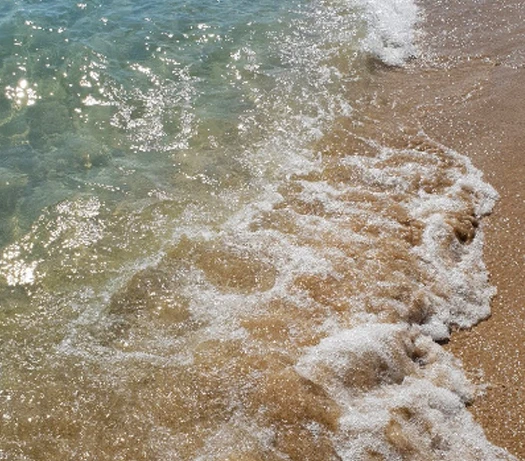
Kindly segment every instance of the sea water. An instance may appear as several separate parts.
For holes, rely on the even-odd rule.
[[[78,0],[3,0],[0,13],[0,460],[504,460],[512,457],[489,443],[466,409],[475,392],[456,360],[439,346],[453,327],[469,327],[488,315],[492,292],[482,260],[482,217],[491,211],[497,195],[468,160],[422,132],[399,129],[394,137],[383,136],[389,116],[377,117],[367,111],[369,76],[380,66],[400,66],[418,55],[417,23],[422,13],[411,0]]]

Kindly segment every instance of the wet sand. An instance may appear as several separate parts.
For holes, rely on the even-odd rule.
[[[474,100],[463,104],[460,110],[442,118],[434,129],[443,136],[446,143],[471,157],[475,165],[485,171],[485,178],[500,192],[500,199],[492,215],[485,222],[485,260],[491,275],[491,281],[499,291],[493,301],[491,318],[468,331],[454,334],[449,345],[450,350],[463,361],[466,370],[474,376],[481,374],[477,381],[487,385],[486,394],[475,401],[471,409],[474,415],[484,428],[488,438],[494,443],[506,448],[521,459],[525,459],[525,349],[524,339],[525,327],[525,235],[523,228],[525,221],[525,169],[523,159],[525,147],[525,108],[522,103],[525,99],[525,69],[519,70],[501,66],[489,70],[487,83]],[[445,135],[448,126],[466,124],[464,137],[453,128]]]
[[[435,120],[424,120],[428,132],[437,134],[446,144],[471,157],[475,165],[483,171],[487,180],[497,189],[501,198],[485,227],[485,260],[498,293],[493,302],[491,318],[471,330],[454,334],[450,342],[450,350],[463,361],[466,370],[487,386],[485,394],[473,403],[471,410],[492,442],[505,448],[522,460],[525,456],[525,339],[525,234],[523,227],[525,223],[525,84],[525,5],[521,1],[485,2],[468,1],[450,9],[444,28],[433,14],[434,20],[429,19],[427,31],[434,37],[439,31],[449,31],[449,40],[441,43],[444,54],[449,50],[449,56],[458,55],[460,61],[452,66],[445,96],[455,100],[456,104],[446,106]],[[465,57],[473,57],[474,63],[465,62]]]
[[[473,380],[486,388],[470,407],[471,412],[484,429],[490,441],[505,448],[520,459],[525,460],[525,272],[525,161],[525,6],[521,1],[481,2],[473,0],[432,2],[423,0],[426,15],[423,25],[425,35],[422,42],[430,44],[421,57],[402,70],[379,70],[372,85],[376,87],[373,102],[377,111],[390,114],[392,130],[421,129],[429,136],[471,158],[475,166],[483,171],[486,179],[501,195],[493,214],[482,222],[485,236],[485,261],[498,292],[492,303],[492,317],[469,330],[454,333],[447,348],[463,361],[464,367]]]

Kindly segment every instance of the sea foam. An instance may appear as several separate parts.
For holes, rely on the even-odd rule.
[[[413,0],[352,0],[363,9],[368,27],[367,37],[363,42],[363,48],[368,52],[377,57],[387,65],[396,66],[402,65],[407,59],[417,57],[416,38],[416,27],[419,20],[420,11]]]

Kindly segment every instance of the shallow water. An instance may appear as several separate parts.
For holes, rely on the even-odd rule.
[[[1,406],[0,457],[7,459],[147,459],[364,459],[510,459],[506,453],[489,444],[464,407],[475,394],[458,365],[435,341],[446,339],[452,326],[467,327],[487,316],[492,293],[482,261],[482,217],[490,211],[497,196],[467,159],[421,132],[399,129],[394,136],[385,126],[393,122],[366,109],[368,82],[377,65],[398,65],[417,55],[415,31],[418,9],[408,1],[311,2],[303,1],[152,1],[138,5],[126,0],[73,4],[64,0],[43,1],[10,1],[1,6],[0,97],[0,199],[2,258],[0,262]]]

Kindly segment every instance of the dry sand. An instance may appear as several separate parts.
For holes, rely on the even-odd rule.
[[[426,14],[423,24],[424,36],[420,42],[427,44],[422,56],[403,69],[379,69],[369,83],[371,98],[363,103],[373,119],[379,120],[383,136],[394,139],[402,132],[407,133],[422,130],[433,139],[471,158],[474,164],[484,172],[486,181],[496,188],[501,197],[492,215],[484,219],[485,247],[485,261],[498,292],[492,303],[492,317],[469,330],[454,333],[447,348],[463,361],[464,367],[474,381],[486,386],[486,392],[475,400],[470,410],[493,443],[507,449],[521,460],[525,460],[525,302],[525,129],[525,3],[521,0],[490,1],[476,0],[421,0]]]
[[[485,244],[485,260],[498,293],[493,302],[491,318],[467,331],[456,332],[446,347],[462,360],[465,368],[474,380],[487,386],[486,391],[469,408],[492,442],[507,449],[521,460],[525,460],[525,286],[525,116],[525,4],[522,0],[488,1],[472,0],[440,1],[422,0],[427,15],[423,24],[426,35],[422,41],[430,44],[427,54],[409,65],[407,69],[379,71],[372,85],[376,87],[375,102],[379,110],[387,110],[395,121],[393,127],[406,126],[423,130],[434,139],[470,157],[475,165],[483,171],[486,179],[502,195],[493,214],[484,220]]]

